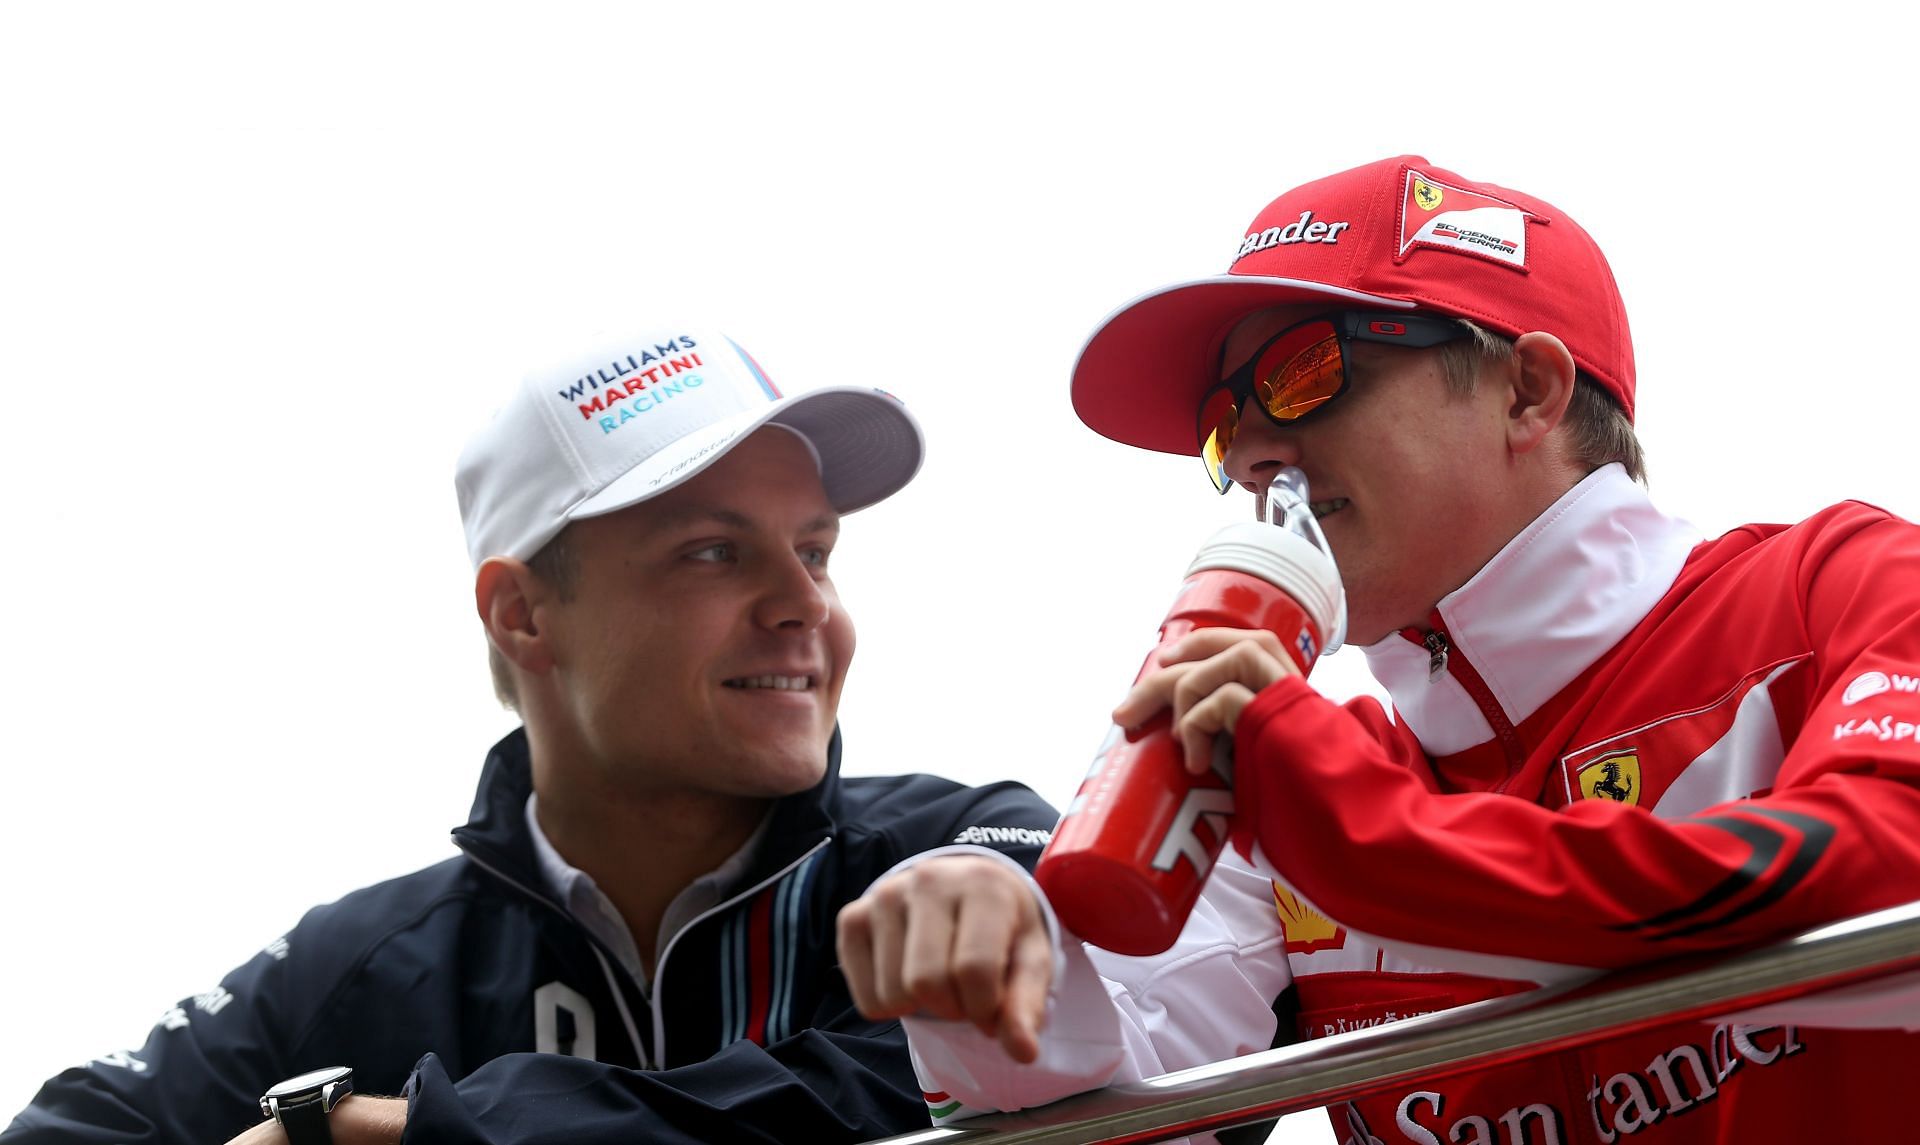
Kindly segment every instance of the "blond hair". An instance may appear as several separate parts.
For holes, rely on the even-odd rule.
[[[1621,463],[1630,477],[1642,483],[1646,481],[1645,458],[1631,420],[1614,396],[1583,371],[1576,373],[1575,385],[1563,422],[1573,458],[1588,472],[1615,461]],[[1441,346],[1441,367],[1449,387],[1458,394],[1472,393],[1480,370],[1488,364],[1511,362],[1515,353],[1513,341],[1463,319],[1458,321],[1472,333],[1472,339],[1452,341]]]

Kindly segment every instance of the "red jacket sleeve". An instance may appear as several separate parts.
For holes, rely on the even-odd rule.
[[[1284,680],[1259,695],[1235,728],[1241,830],[1251,832],[1279,873],[1324,912],[1348,926],[1390,941],[1586,966],[1613,967],[1699,950],[1732,947],[1920,898],[1920,528],[1885,517],[1808,551],[1796,582],[1771,585],[1769,592],[1794,594],[1810,661],[1802,710],[1779,714],[1782,728],[1794,728],[1771,790],[1674,819],[1606,800],[1581,800],[1555,810],[1505,793],[1438,794],[1401,758],[1401,737],[1320,697],[1298,677]]]

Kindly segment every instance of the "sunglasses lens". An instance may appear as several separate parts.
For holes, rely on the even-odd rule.
[[[1284,424],[1304,417],[1345,391],[1346,381],[1340,338],[1331,320],[1313,320],[1283,331],[1261,349],[1256,358],[1221,382],[1203,400],[1195,428],[1201,457],[1216,490],[1224,493],[1234,484],[1224,470],[1224,460],[1233,443],[1240,413],[1239,404],[1249,392],[1273,420]]]
[[[1255,394],[1271,417],[1281,422],[1299,419],[1338,395],[1345,386],[1345,372],[1338,338],[1331,323],[1316,321],[1295,328],[1268,347],[1255,367]]]
[[[1230,390],[1223,388],[1214,393],[1203,408],[1200,424],[1201,431],[1204,436],[1201,442],[1200,455],[1209,477],[1217,491],[1224,493],[1233,484],[1223,471],[1224,457],[1231,446],[1236,429],[1238,417],[1233,395]]]

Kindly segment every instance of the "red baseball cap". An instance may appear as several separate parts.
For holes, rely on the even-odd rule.
[[[1279,196],[1254,218],[1226,274],[1183,283],[1145,294],[1115,311],[1091,334],[1074,367],[1071,393],[1077,415],[1095,431],[1128,445],[1194,456],[1194,414],[1205,391],[1217,381],[1223,342],[1242,318],[1267,307],[1302,304],[1330,309],[1414,310],[1467,319],[1512,338],[1535,330],[1555,334],[1566,344],[1579,368],[1617,399],[1631,419],[1634,408],[1634,362],[1626,314],[1610,268],[1594,240],[1567,215],[1542,200],[1493,184],[1474,182],[1411,155],[1371,163],[1303,185]]]

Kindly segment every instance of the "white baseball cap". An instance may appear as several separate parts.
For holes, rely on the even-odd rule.
[[[777,424],[800,435],[813,448],[829,503],[842,514],[879,502],[905,485],[920,468],[924,446],[919,425],[898,399],[881,390],[843,385],[784,396],[743,349],[711,327],[676,324],[604,340],[585,352],[527,374],[506,406],[463,448],[454,477],[470,556],[475,568],[491,556],[528,559],[573,520],[611,513],[660,494],[699,473],[764,424]]]

